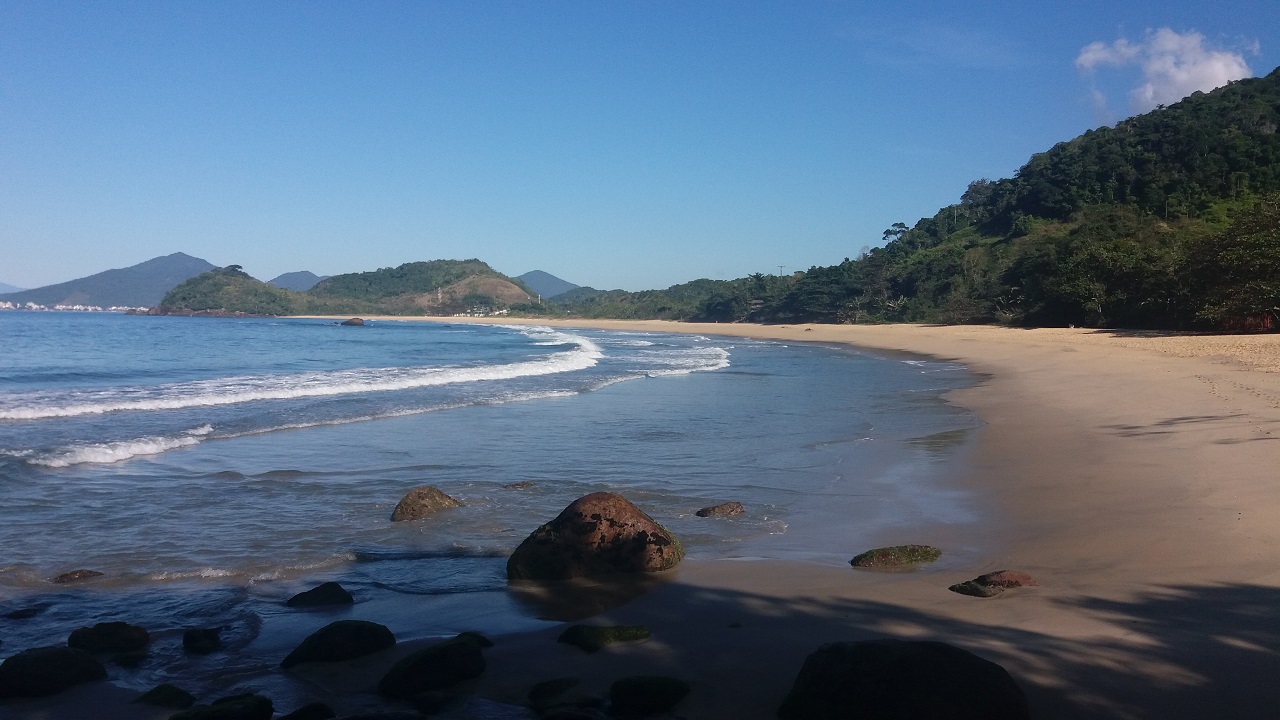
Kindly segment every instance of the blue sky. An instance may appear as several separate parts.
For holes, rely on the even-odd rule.
[[[0,0],[0,281],[28,288],[53,283],[183,250],[219,265],[237,263],[261,279],[304,268],[322,274],[375,269],[416,260],[477,257],[511,275],[539,268],[581,285],[639,290],[706,277],[723,279],[833,264],[879,242],[884,227],[925,216],[958,199],[971,179],[1009,177],[1035,152],[1173,97],[1244,75],[1265,75],[1280,64],[1280,3],[1267,2],[748,2],[24,2]]]

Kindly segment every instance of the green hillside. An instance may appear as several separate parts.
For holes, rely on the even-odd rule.
[[[883,246],[834,266],[812,268],[785,278],[758,276],[731,281],[698,281],[659,291],[562,298],[564,311],[589,316],[765,321],[868,322],[903,321],[1182,328],[1264,329],[1280,325],[1280,241],[1275,209],[1280,192],[1280,72],[1261,78],[1243,80],[1083,135],[1030,158],[1012,179],[972,181],[958,202],[912,225],[894,223],[883,233]]]

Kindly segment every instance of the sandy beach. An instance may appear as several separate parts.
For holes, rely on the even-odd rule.
[[[1222,336],[1056,329],[1025,330],[989,327],[708,325],[649,321],[528,321],[504,318],[497,322],[722,335],[857,346],[871,352],[921,354],[965,363],[984,381],[947,399],[974,411],[985,424],[970,461],[953,481],[990,512],[991,522],[976,526],[899,529],[880,544],[927,543],[943,548],[944,560],[913,573],[889,573],[770,560],[685,562],[669,582],[631,602],[595,616],[596,624],[647,624],[653,638],[590,655],[554,642],[559,630],[498,638],[476,693],[492,700],[520,705],[533,683],[557,677],[581,677],[578,693],[599,696],[613,679],[626,675],[665,674],[686,679],[693,688],[676,712],[684,718],[771,718],[806,656],[824,642],[885,637],[941,639],[1005,666],[1027,694],[1035,718],[1274,718],[1280,696],[1280,490],[1275,488],[1280,452],[1280,336]],[[1026,572],[1041,583],[986,600],[949,593],[947,586],[1000,568]],[[91,686],[56,699],[0,708],[19,717],[73,717],[69,709],[91,697],[101,711],[117,693]],[[335,693],[368,691],[368,669],[389,660],[374,655],[350,667],[304,671]],[[946,558],[947,547],[977,548],[960,562]],[[147,716],[112,702],[122,716]]]

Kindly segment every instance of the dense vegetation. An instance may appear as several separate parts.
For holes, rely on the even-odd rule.
[[[413,262],[392,268],[333,276],[322,281],[307,292],[292,291],[255,280],[235,265],[209,271],[177,285],[161,300],[160,305],[171,311],[198,311],[215,310],[263,315],[334,314],[423,314],[429,312],[450,314],[476,308],[491,310],[507,307],[506,298],[527,299],[523,289],[479,260]],[[542,308],[525,305],[523,309],[536,311]]]
[[[692,320],[858,322],[909,321],[1097,326],[1262,328],[1276,326],[1280,277],[1280,230],[1275,209],[1280,192],[1280,75],[1278,69],[1265,78],[1238,81],[1210,93],[1197,93],[1172,106],[1093,131],[1032,157],[1012,179],[973,181],[958,201],[910,227],[896,222],[882,236],[883,245],[840,264],[783,277],[756,276],[730,281],[699,280],[659,291],[635,293],[577,290],[555,299],[563,312],[590,317],[650,317]]]

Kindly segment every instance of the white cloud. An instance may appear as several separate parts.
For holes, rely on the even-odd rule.
[[[1205,36],[1195,31],[1179,34],[1168,27],[1148,32],[1143,40],[1135,43],[1123,38],[1109,44],[1094,42],[1082,49],[1075,61],[1076,67],[1089,76],[1102,66],[1121,68],[1135,66],[1141,70],[1142,82],[1132,89],[1129,95],[1134,111],[1145,112],[1159,105],[1173,103],[1197,91],[1208,91],[1234,80],[1251,77],[1252,73],[1241,52],[1205,48]],[[1095,103],[1099,98],[1099,90],[1093,89]],[[1255,40],[1251,48],[1258,47]]]

